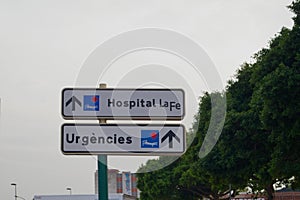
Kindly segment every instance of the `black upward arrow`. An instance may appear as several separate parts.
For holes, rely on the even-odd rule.
[[[168,137],[169,141],[169,148],[173,148],[173,138],[175,138],[178,142],[179,144],[180,142],[179,136],[178,138],[172,130],[171,130],[169,131],[165,134],[161,140],[161,143],[163,143]]]
[[[75,106],[76,102],[81,108],[81,102],[74,96],[72,96],[66,103],[66,107],[70,104],[72,103],[72,111],[75,111]]]

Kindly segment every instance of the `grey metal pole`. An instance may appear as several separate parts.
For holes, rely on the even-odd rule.
[[[15,196],[14,194],[15,200],[17,200],[17,184],[15,183],[11,183],[11,185],[15,187]]]
[[[97,156],[98,172],[98,200],[108,200],[108,189],[107,170],[107,155],[99,155]],[[98,85],[101,88],[105,88],[108,86],[104,83],[102,83]],[[101,124],[106,124],[106,119],[100,119],[99,122]]]
[[[69,187],[65,189],[67,190],[71,193],[69,194],[72,195],[72,188]]]

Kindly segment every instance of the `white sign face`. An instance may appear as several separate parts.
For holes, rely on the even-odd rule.
[[[123,124],[63,124],[61,128],[61,134],[62,138],[61,149],[64,154],[76,155],[83,154],[90,154],[94,155],[99,154],[113,154],[118,155],[122,154],[127,155],[165,155],[182,154],[185,150],[185,128],[181,125],[145,125]]]
[[[67,88],[62,91],[62,116],[66,119],[97,119],[101,118],[110,119],[157,119],[164,120],[168,119],[173,120],[179,120],[183,119],[185,112],[184,95],[184,91],[180,89],[111,89],[73,88]]]

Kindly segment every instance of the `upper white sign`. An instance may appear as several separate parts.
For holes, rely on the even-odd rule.
[[[79,88],[65,88],[62,92],[62,116],[66,119],[97,119],[101,118],[106,119],[133,119],[137,120],[141,119],[166,120],[168,119],[173,120],[182,120],[185,114],[184,93],[183,89],[113,89]]]

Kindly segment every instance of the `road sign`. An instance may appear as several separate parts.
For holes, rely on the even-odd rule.
[[[63,124],[61,128],[61,149],[64,154],[77,155],[83,154],[84,155],[90,154],[94,155],[98,154],[135,155],[171,155],[184,153],[185,149],[185,126],[172,124],[173,125],[153,125],[155,124],[147,125],[121,124]]]
[[[85,88],[65,88],[62,92],[62,116],[66,119],[97,119],[101,118],[110,119],[131,119],[142,120],[146,119],[163,120],[182,120],[185,114],[184,93],[183,89],[107,89]]]

